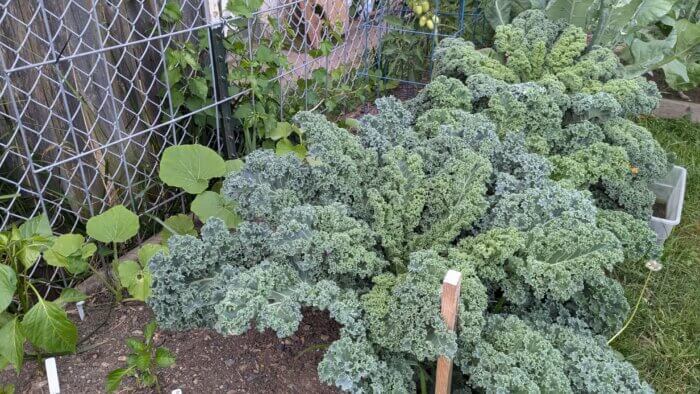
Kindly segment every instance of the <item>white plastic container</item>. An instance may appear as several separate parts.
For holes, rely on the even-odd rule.
[[[674,166],[667,176],[662,180],[653,184],[651,188],[656,197],[655,207],[660,207],[663,213],[663,217],[652,216],[650,220],[650,226],[657,234],[657,242],[662,245],[670,234],[674,227],[680,223],[685,192],[687,172],[685,168],[678,166]]]

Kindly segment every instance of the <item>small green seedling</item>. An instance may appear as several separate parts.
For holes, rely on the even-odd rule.
[[[155,321],[148,323],[144,329],[144,340],[141,341],[135,338],[128,338],[126,343],[132,352],[127,357],[127,364],[125,368],[119,368],[112,371],[108,374],[106,381],[106,392],[111,393],[117,390],[121,384],[124,377],[129,376],[133,376],[141,388],[154,387],[159,394],[161,391],[157,375],[157,369],[171,367],[175,362],[175,356],[166,348],[156,346],[153,339],[157,326]]]

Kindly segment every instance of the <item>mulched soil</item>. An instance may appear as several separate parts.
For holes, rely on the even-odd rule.
[[[179,388],[185,393],[338,393],[336,389],[319,382],[316,366],[326,351],[311,346],[329,344],[338,338],[339,325],[325,313],[307,310],[296,334],[288,338],[280,339],[270,330],[260,333],[254,329],[241,336],[223,336],[211,330],[197,330],[181,332],[158,331],[155,336],[156,343],[169,349],[177,356],[175,365],[159,372],[159,380],[165,394]],[[105,378],[111,370],[124,366],[129,350],[125,344],[125,338],[142,336],[142,329],[153,317],[151,310],[142,303],[124,303],[113,309],[108,297],[102,295],[85,303],[86,321],[80,322],[74,309],[69,307],[70,316],[77,323],[79,335],[84,336],[97,330],[79,346],[78,354],[56,358],[62,393],[103,393]],[[10,369],[0,372],[0,382],[15,384],[17,393],[48,393],[48,387],[42,363],[41,369],[35,361],[27,361],[19,377]],[[138,388],[133,377],[124,380],[120,393],[154,393],[154,390]]]

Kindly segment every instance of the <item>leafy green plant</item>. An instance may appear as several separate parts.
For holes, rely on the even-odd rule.
[[[131,352],[127,357],[127,363],[125,367],[113,370],[107,376],[105,388],[108,393],[115,392],[122,383],[124,377],[131,376],[135,378],[139,386],[145,388],[154,387],[159,394],[161,390],[158,378],[158,369],[167,368],[171,366],[175,363],[175,357],[167,348],[156,346],[154,339],[154,335],[157,328],[156,322],[151,322],[144,327],[143,341],[135,338],[129,338],[125,341]]]
[[[117,205],[98,215],[92,217],[87,221],[86,232],[91,238],[111,246],[112,250],[111,279],[96,270],[96,273],[105,286],[113,293],[117,302],[121,302],[123,298],[122,289],[126,287],[132,297],[143,301],[145,292],[141,290],[143,286],[150,287],[150,277],[147,273],[147,267],[143,261],[141,269],[135,269],[133,261],[119,261],[118,245],[128,241],[138,234],[140,226],[138,216],[122,205]]]
[[[280,155],[291,151],[303,158],[306,153],[305,141],[301,130],[288,121],[297,111],[307,108],[320,108],[332,115],[337,115],[342,108],[347,108],[365,100],[372,92],[372,82],[357,83],[352,86],[343,78],[353,71],[340,66],[329,71],[324,68],[315,69],[308,79],[298,79],[296,92],[285,92],[283,101],[281,75],[290,70],[285,50],[289,49],[290,44],[285,37],[297,37],[296,31],[286,22],[270,18],[263,22],[266,32],[251,46],[247,38],[256,19],[250,18],[263,2],[258,0],[250,1],[240,0],[226,3],[230,12],[239,17],[229,22],[234,33],[224,38],[224,46],[229,57],[233,59],[229,72],[229,95],[240,95],[233,103],[234,107],[233,115],[243,136],[242,145],[238,153],[242,156],[259,147],[273,149]],[[215,109],[211,109],[201,112],[196,111],[212,102],[209,98],[213,94],[211,78],[200,63],[200,59],[208,59],[208,39],[201,36],[197,45],[187,42],[167,49],[167,73],[161,77],[169,81],[171,99],[179,114],[194,112],[195,134],[200,135],[206,130],[212,130],[215,125]],[[341,25],[331,26],[326,24],[322,27],[325,39],[307,53],[314,58],[329,56],[334,48],[343,41]],[[165,23],[177,23],[181,18],[178,6],[172,5],[161,15]]]
[[[65,303],[84,300],[86,296],[74,289],[65,289],[57,299],[50,301],[41,296],[40,288],[44,285],[41,280],[30,275],[34,266],[38,263],[43,252],[47,264],[65,269],[74,274],[82,273],[91,267],[88,260],[97,251],[93,243],[86,243],[82,236],[75,234],[68,234],[58,237],[54,237],[46,215],[40,215],[6,231],[0,232],[0,368],[10,363],[19,372],[25,357],[24,345],[28,340],[39,354],[62,354],[75,352],[77,342],[77,328],[68,318],[63,308]]]
[[[212,218],[203,225],[200,237],[171,236],[168,254],[156,254],[151,263],[154,284],[149,302],[161,326],[170,329],[210,328],[226,335],[239,335],[251,329],[275,331],[280,338],[298,331],[305,307],[325,310],[341,325],[340,338],[330,345],[318,367],[320,380],[352,393],[429,391],[431,369],[439,355],[453,358],[456,391],[491,392],[653,392],[630,363],[620,360],[608,344],[625,325],[630,308],[621,285],[610,275],[626,260],[639,264],[661,257],[655,234],[647,225],[654,199],[648,185],[667,174],[670,158],[647,131],[626,118],[650,113],[660,98],[653,84],[639,78],[625,78],[619,61],[611,50],[602,48],[585,53],[587,35],[579,27],[549,21],[542,12],[532,10],[497,30],[495,49],[482,52],[460,38],[442,39],[435,51],[435,79],[408,103],[389,97],[376,100],[378,112],[351,123],[352,134],[317,113],[301,112],[293,120],[303,131],[308,154],[304,159],[260,149],[249,154],[242,169],[225,177],[220,195],[235,204],[241,222],[232,233],[221,219]],[[440,315],[440,283],[449,268],[463,273],[457,331],[448,330]]]
[[[609,48],[615,48],[621,55],[628,75],[640,75],[653,70],[663,70],[667,82],[673,89],[680,90],[690,89],[700,84],[700,13],[697,0],[657,0],[653,1],[637,0],[584,0],[580,1],[558,0],[548,0],[528,2],[517,0],[490,0],[484,3],[486,17],[494,28],[509,23],[513,17],[528,9],[541,9],[553,21],[563,21],[582,28],[590,34],[589,48],[599,45]]]
[[[168,147],[164,152],[160,162],[159,173],[160,179],[167,185],[181,188],[195,197],[191,204],[191,211],[203,222],[212,217],[218,217],[224,220],[230,228],[235,227],[239,220],[235,212],[235,205],[222,199],[219,193],[213,190],[208,190],[213,179],[220,178],[228,173],[237,171],[243,165],[240,159],[224,161],[216,152],[209,148],[201,145],[195,144],[191,145],[180,145]],[[194,229],[194,225],[181,216],[177,219],[166,219],[164,226],[166,230],[172,223],[175,229],[180,228],[182,232],[174,231],[181,235]],[[274,137],[283,142],[289,136],[280,132]],[[279,128],[284,123],[278,123]]]

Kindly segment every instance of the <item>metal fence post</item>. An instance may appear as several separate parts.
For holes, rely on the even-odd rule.
[[[226,50],[224,46],[224,26],[225,22],[221,16],[220,4],[215,0],[210,0],[205,3],[205,7],[209,24],[208,33],[214,95],[214,101],[217,102],[221,101],[228,97],[228,66],[226,60]],[[234,158],[237,154],[236,144],[235,125],[232,115],[232,103],[228,101],[224,101],[217,105],[217,128],[220,134],[219,136],[223,141],[224,155],[228,158]]]

